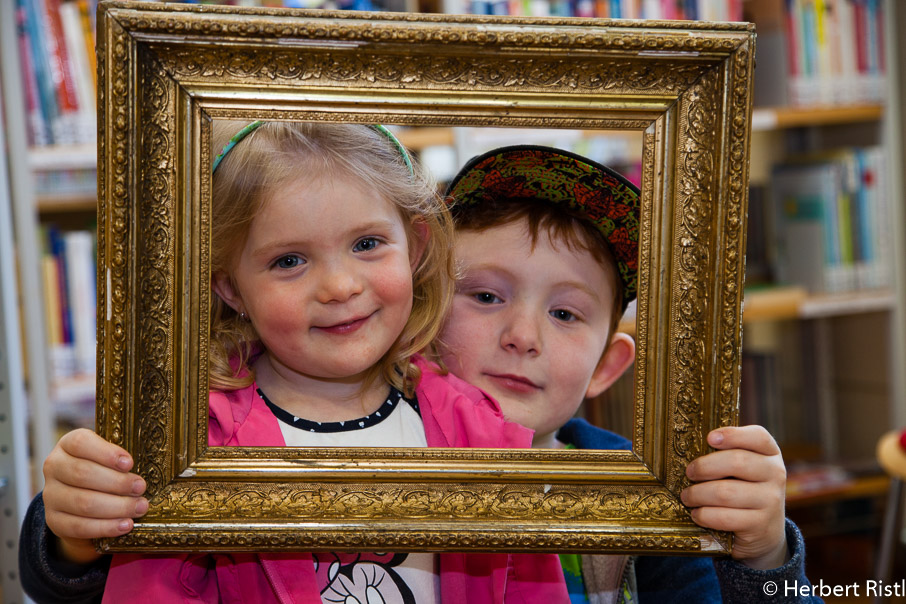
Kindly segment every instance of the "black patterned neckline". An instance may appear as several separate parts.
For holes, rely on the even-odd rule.
[[[420,416],[420,410],[417,400],[406,399],[398,389],[391,387],[388,396],[382,405],[375,412],[360,418],[337,422],[318,422],[298,417],[278,406],[268,399],[261,389],[257,387],[257,392],[274,415],[281,421],[294,427],[308,432],[327,433],[345,432],[364,429],[377,425],[391,415],[401,401],[407,402]]]

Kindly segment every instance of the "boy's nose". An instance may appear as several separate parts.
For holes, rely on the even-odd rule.
[[[317,297],[318,301],[323,304],[344,302],[362,292],[361,282],[355,272],[341,262],[324,268]]]
[[[514,312],[507,322],[501,335],[500,344],[504,349],[522,354],[537,355],[541,353],[541,336],[539,326],[534,320],[515,308]]]

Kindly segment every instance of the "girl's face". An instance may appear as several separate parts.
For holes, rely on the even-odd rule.
[[[239,251],[231,276],[215,275],[214,289],[235,311],[247,313],[271,360],[283,374],[288,371],[302,377],[351,383],[361,380],[364,373],[378,362],[400,335],[410,315],[413,295],[412,276],[415,253],[411,255],[406,226],[395,205],[342,178],[294,181],[274,192],[264,203],[262,211],[253,219],[244,247]]]

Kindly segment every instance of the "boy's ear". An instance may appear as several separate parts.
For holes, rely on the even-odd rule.
[[[599,395],[613,384],[635,360],[635,343],[633,338],[627,334],[618,331],[612,337],[609,345],[596,367],[585,396],[591,398]]]
[[[424,253],[431,235],[429,226],[422,217],[417,217],[412,220],[411,226],[412,234],[412,240],[410,243],[410,266],[414,272]]]
[[[212,289],[225,303],[238,313],[243,312],[243,306],[241,296],[232,281],[229,275],[223,272],[217,272],[212,277]]]

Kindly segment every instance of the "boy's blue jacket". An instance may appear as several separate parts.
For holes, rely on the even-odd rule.
[[[794,591],[793,586],[811,585],[805,575],[804,554],[804,541],[797,527],[787,518],[786,533],[791,559],[782,567],[766,571],[755,570],[728,558],[657,556],[638,556],[634,562],[639,603],[693,603],[697,604],[726,602],[744,604],[819,603],[823,601],[816,596],[801,596],[802,590]],[[580,449],[600,449],[623,450],[631,448],[631,442],[621,436],[590,424],[585,419],[573,418],[558,431],[557,440]],[[772,597],[765,594],[765,584],[772,581],[779,589]],[[790,590],[784,589],[789,584]]]

